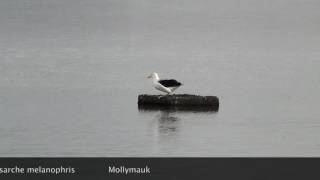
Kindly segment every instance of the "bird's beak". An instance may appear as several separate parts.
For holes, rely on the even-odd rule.
[[[150,75],[148,76],[147,77],[147,78],[151,78],[151,75]]]

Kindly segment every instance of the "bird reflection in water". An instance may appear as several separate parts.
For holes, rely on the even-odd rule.
[[[160,115],[157,116],[158,126],[159,133],[165,135],[172,135],[178,130],[179,126],[179,124],[180,118],[176,117],[174,113],[167,110],[162,110],[161,112],[160,110]]]

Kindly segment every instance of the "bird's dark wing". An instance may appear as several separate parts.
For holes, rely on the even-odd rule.
[[[167,87],[177,87],[183,85],[181,83],[173,79],[168,79],[170,80],[159,80],[159,83],[164,86]]]

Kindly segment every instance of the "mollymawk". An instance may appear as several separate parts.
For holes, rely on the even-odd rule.
[[[160,91],[164,92],[168,94],[172,94],[176,89],[182,85],[183,84],[177,81],[178,80],[170,79],[166,80],[164,79],[162,80],[160,79],[158,74],[154,72],[146,78],[151,78],[155,88],[156,89]]]

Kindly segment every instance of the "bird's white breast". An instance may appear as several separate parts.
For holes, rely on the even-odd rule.
[[[154,83],[154,87],[158,90],[163,91],[161,92],[171,93],[171,90],[170,89],[165,87],[159,83]]]

